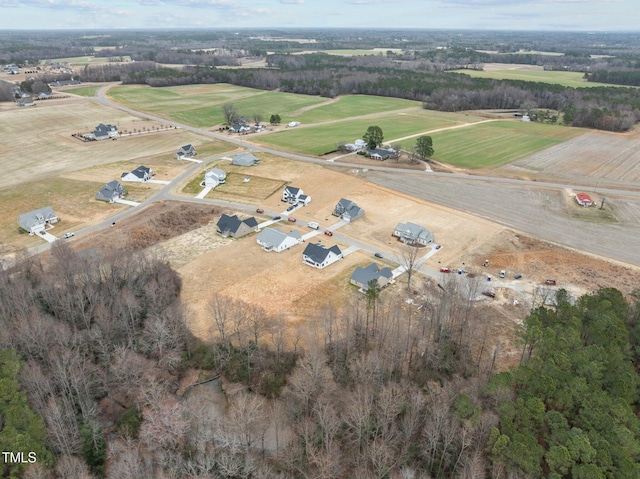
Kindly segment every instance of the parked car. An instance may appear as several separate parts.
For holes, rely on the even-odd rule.
[[[551,279],[547,279],[546,281],[545,279],[545,285],[555,286],[556,284],[556,280]]]
[[[65,239],[66,239],[70,238],[74,236],[74,233],[72,232],[68,232],[63,235],[64,240]]]
[[[492,298],[495,298],[495,293],[491,291],[482,291],[482,295]]]
[[[330,231],[329,230],[325,230],[324,233],[325,235],[329,236],[333,236],[333,233]]]
[[[292,205],[290,206],[285,210],[288,212],[289,212],[295,209],[296,207],[296,205]]]
[[[443,246],[441,245],[439,245],[439,244],[435,246],[435,249],[438,250]]]
[[[275,216],[271,219],[274,221],[280,220],[281,218],[281,216]]]
[[[296,218],[292,217],[288,217],[288,221],[291,222],[295,222],[297,221]]]
[[[441,267],[440,270],[441,273],[450,273],[451,271],[449,267]]]
[[[112,227],[116,225],[116,222],[112,222],[111,225]]]
[[[258,208],[257,210],[256,208],[256,213],[260,214],[264,213],[264,209],[260,208]]]
[[[514,279],[521,279],[522,277],[522,275],[520,274],[516,274],[515,276],[514,274]]]
[[[505,278],[506,274],[506,271],[505,270],[501,270],[500,273],[500,278]]]
[[[383,255],[379,252],[377,252],[373,255],[378,258],[383,258]]]
[[[316,222],[310,222],[306,225],[310,228],[317,230],[319,229],[319,224]]]

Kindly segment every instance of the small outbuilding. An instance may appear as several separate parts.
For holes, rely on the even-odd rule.
[[[593,205],[593,202],[589,195],[585,193],[577,193],[575,196],[576,202],[580,205],[584,207],[589,207]]]

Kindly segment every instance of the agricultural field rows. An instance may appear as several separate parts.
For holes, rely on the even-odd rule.
[[[503,167],[503,170],[559,178],[574,179],[578,177],[588,179],[591,184],[603,180],[608,180],[621,183],[636,184],[640,181],[640,134],[621,134],[593,131],[589,131],[565,142],[532,154]]]
[[[548,125],[526,122],[509,121],[505,120],[485,123],[447,131],[437,132],[432,135],[435,152],[434,159],[458,167],[471,168],[497,167],[565,141],[580,134],[580,130],[553,125]]]

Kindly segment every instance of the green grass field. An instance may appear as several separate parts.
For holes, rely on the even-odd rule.
[[[510,69],[508,70],[482,71],[470,70],[453,70],[453,72],[460,73],[479,78],[488,78],[500,80],[517,80],[555,84],[576,88],[583,88],[607,86],[617,86],[615,85],[592,82],[588,82],[583,79],[583,73],[577,72],[551,71],[532,71],[524,70]]]
[[[53,63],[57,62],[60,63],[67,63],[71,65],[80,66],[94,64],[103,64],[110,63],[110,57],[79,56],[77,57],[56,58],[40,60],[40,64]],[[122,62],[131,62],[131,56],[125,55],[123,56],[115,56],[115,58],[122,58]]]
[[[476,122],[481,118],[459,114],[453,114],[422,110],[417,110],[411,113],[391,113],[382,115],[377,118],[367,118],[344,120],[333,123],[299,128],[294,128],[262,136],[258,140],[263,144],[310,155],[320,155],[336,149],[338,143],[342,141],[350,143],[363,136],[369,126],[376,125],[382,129],[386,143],[398,138],[417,134],[439,128],[457,125],[465,121]],[[407,146],[416,142],[412,138],[400,142]]]
[[[176,87],[156,88],[145,86],[119,86],[111,89],[108,94],[114,100],[137,109],[157,114],[161,116],[197,127],[209,127],[223,123],[224,119],[222,107],[227,103],[232,103],[238,113],[250,121],[255,113],[261,114],[266,122],[272,114],[279,114],[286,123],[293,113],[304,107],[323,103],[327,100],[319,97],[266,91],[223,84],[215,85],[193,85]]]
[[[66,89],[63,91],[86,97],[92,97],[96,96],[97,91],[102,87],[98,85],[99,86],[91,86],[81,87],[70,89]]]
[[[308,110],[299,115],[294,116],[296,120],[305,124],[344,119],[352,117],[402,109],[414,107],[421,107],[421,102],[394,98],[360,95],[349,95],[340,97],[335,100]]]
[[[460,167],[470,168],[497,167],[562,142],[583,133],[581,130],[562,126],[512,121],[496,121],[452,130],[434,133],[432,137],[435,151],[434,160]]]

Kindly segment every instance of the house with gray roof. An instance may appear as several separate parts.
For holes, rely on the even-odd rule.
[[[232,165],[241,166],[254,166],[260,163],[260,159],[251,153],[242,153],[232,157]]]
[[[205,173],[204,182],[204,187],[210,187],[214,188],[221,184],[224,184],[226,181],[226,173],[222,170],[218,168],[214,168],[209,170]]]
[[[230,216],[223,213],[216,225],[218,234],[224,237],[230,237],[239,238],[253,232],[258,231],[258,224],[254,216],[241,221],[237,215]]]
[[[283,189],[282,201],[287,202],[291,204],[301,204],[305,206],[311,201],[311,196],[305,195],[302,189],[292,186],[286,186],[284,190]]]
[[[354,202],[350,200],[342,198],[336,205],[332,214],[339,217],[344,220],[350,222],[363,216],[364,216],[365,211],[361,208]]]
[[[319,243],[309,243],[302,254],[304,263],[316,268],[322,269],[343,258],[343,254],[337,245],[332,246],[328,248]]]
[[[263,250],[269,252],[271,251],[276,252],[280,252],[303,242],[302,238],[299,232],[295,231],[291,231],[287,233],[277,228],[264,228],[257,238],[257,243],[261,245]]]
[[[114,125],[108,124],[106,125],[101,123],[94,129],[93,136],[95,140],[101,140],[118,137],[119,133],[117,127]]]
[[[393,233],[393,236],[397,237],[406,244],[411,245],[425,245],[434,242],[435,238],[433,234],[423,227],[408,221],[407,223],[399,223],[396,227]]]
[[[18,216],[18,224],[21,229],[26,231],[31,234],[37,233],[60,221],[58,217],[54,212],[51,206],[46,206]]]
[[[112,203],[126,195],[126,190],[123,185],[116,180],[113,180],[102,187],[99,192],[96,193],[96,200],[104,201]]]
[[[196,151],[194,146],[190,144],[181,147],[178,151],[175,156],[176,158],[180,159],[184,157],[192,157],[196,155]]]
[[[130,172],[126,172],[122,173],[121,177],[121,181],[140,182],[145,182],[152,179],[153,173],[151,168],[146,167],[142,165],[135,169]]]
[[[368,267],[357,267],[354,271],[350,279],[351,284],[358,286],[362,292],[368,290],[370,281],[374,280],[377,281],[380,288],[384,287],[389,283],[393,276],[392,272],[389,267],[381,268],[375,263],[371,263]]]

